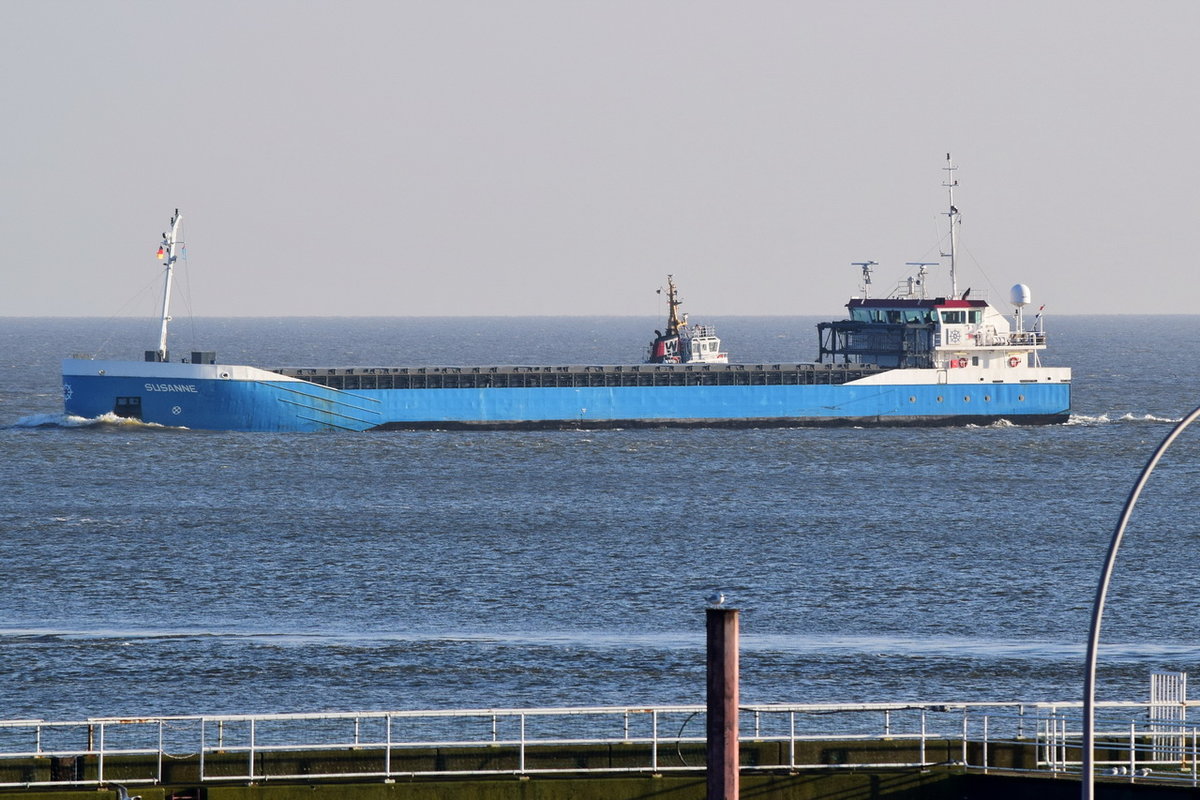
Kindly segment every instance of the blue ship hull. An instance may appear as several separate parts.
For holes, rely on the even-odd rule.
[[[297,431],[399,429],[505,429],[635,427],[752,427],[834,425],[931,425],[986,424],[1002,419],[1018,424],[1065,423],[1070,411],[1070,382],[948,383],[931,382],[928,370],[895,370],[882,373],[895,382],[853,382],[831,385],[541,387],[380,389],[341,390],[251,367],[70,360],[63,363],[65,409],[68,414],[91,419],[114,413],[165,426],[236,431]],[[924,381],[899,382],[910,375]]]

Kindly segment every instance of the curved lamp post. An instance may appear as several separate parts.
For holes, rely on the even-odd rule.
[[[1083,706],[1083,741],[1081,791],[1081,800],[1094,800],[1095,683],[1097,656],[1103,607],[1117,552],[1135,504],[1150,475],[1167,449],[1184,430],[1200,416],[1199,407],[1179,422],[1154,452],[1131,491],[1114,532],[1103,568],[1093,607],[1087,651]]]

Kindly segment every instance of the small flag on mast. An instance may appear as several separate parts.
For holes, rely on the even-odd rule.
[[[161,245],[157,252],[157,259],[164,259],[165,255],[165,250]]]

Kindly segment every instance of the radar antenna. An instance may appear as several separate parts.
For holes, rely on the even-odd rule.
[[[949,210],[947,214],[950,220],[949,252],[940,253],[943,258],[949,257],[949,272],[951,284],[951,299],[959,299],[956,280],[956,262],[957,234],[961,219],[959,212],[954,203],[954,189],[957,185],[957,179],[953,176],[957,168],[953,165],[950,153],[946,153],[946,167],[942,168],[948,173],[946,181],[943,185],[948,189],[949,199]]]
[[[877,266],[879,262],[871,261],[865,262],[852,262],[852,265],[860,267],[862,271],[862,278],[863,282],[861,287],[864,299],[869,298],[870,287],[872,283],[872,275],[873,271],[872,267]]]
[[[926,299],[925,279],[928,273],[928,267],[937,266],[939,262],[906,262],[906,266],[918,267],[917,276],[908,278],[908,293],[909,297],[914,297],[918,294],[917,290],[918,286],[920,299]]]

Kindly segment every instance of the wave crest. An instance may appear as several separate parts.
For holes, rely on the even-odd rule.
[[[10,427],[35,429],[50,428],[66,429],[79,428],[163,429],[169,427],[154,423],[148,423],[141,420],[118,416],[110,412],[95,418],[87,418],[65,414],[36,414],[20,418]]]
[[[1081,425],[1085,426],[1124,423],[1145,424],[1177,424],[1183,418],[1174,418],[1162,417],[1147,413],[1139,416],[1132,413],[1126,413],[1115,418],[1106,413],[1094,416],[1088,415],[1072,414],[1066,425]]]

